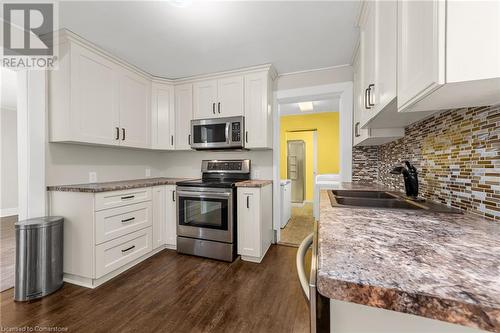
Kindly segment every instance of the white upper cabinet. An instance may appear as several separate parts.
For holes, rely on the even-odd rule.
[[[128,70],[123,70],[119,80],[119,112],[121,132],[121,145],[138,148],[146,148],[150,147],[150,138],[151,114],[150,110],[151,90],[151,81]]]
[[[239,116],[244,115],[244,83],[243,76],[236,76],[227,78],[219,79],[217,83],[218,98],[217,105],[217,114],[224,117]]]
[[[77,38],[63,33],[61,37],[59,68],[49,72],[48,78],[49,88],[49,129],[51,142],[73,142],[143,148],[150,148],[150,109],[151,85],[149,77],[140,74],[102,52],[90,48],[82,44]]]
[[[152,149],[158,149],[171,150],[175,148],[175,111],[174,88],[172,84],[155,82],[152,86],[152,98],[151,102],[152,110],[151,128],[152,142]]]
[[[194,119],[203,119],[216,117],[217,113],[216,107],[217,101],[217,80],[210,80],[208,81],[197,82],[193,84],[193,115]]]
[[[399,31],[398,44],[398,99],[397,103],[399,111],[423,111],[495,104],[500,103],[500,1],[452,1],[434,0],[432,1],[398,1],[398,27]]]
[[[244,97],[243,76],[235,76],[221,79],[196,82],[193,85],[193,111],[194,119],[202,119],[220,117],[241,116],[244,112]]]
[[[272,93],[272,79],[268,71],[264,72],[249,74],[245,75],[245,125],[245,147],[250,149],[263,148],[272,148],[272,135],[273,131],[271,106],[272,100],[271,91]]]
[[[190,123],[193,118],[193,84],[189,83],[188,84],[176,85],[175,88],[175,131],[176,129],[175,138],[175,148],[178,150],[186,150],[190,149],[191,133]]]

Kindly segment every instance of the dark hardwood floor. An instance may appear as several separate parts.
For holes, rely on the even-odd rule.
[[[61,290],[43,299],[27,303],[13,302],[13,288],[1,293],[0,321],[3,328],[28,326],[67,327],[69,332],[130,332],[134,331],[149,332],[309,332],[308,306],[299,284],[295,267],[296,248],[273,245],[260,265],[239,260],[231,264],[191,256],[179,255],[174,251],[166,250],[159,253],[105,284],[93,290],[66,283]]]

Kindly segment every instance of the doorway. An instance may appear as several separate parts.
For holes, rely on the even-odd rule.
[[[306,174],[305,165],[305,142],[302,140],[287,140],[287,177],[291,182],[291,203],[298,203],[302,204],[304,202],[305,186],[305,178]]]

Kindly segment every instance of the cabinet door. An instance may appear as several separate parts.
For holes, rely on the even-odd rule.
[[[260,192],[258,188],[238,188],[237,207],[238,211],[237,220],[238,218],[237,231],[238,235],[237,246],[238,254],[245,256],[260,257],[261,253],[260,247],[261,243],[260,234],[261,236],[260,223]]]
[[[369,119],[373,113],[373,109],[377,101],[375,99],[375,40],[375,11],[373,2],[366,2],[365,9],[362,20],[361,19],[360,34],[361,75],[363,98],[363,106],[361,116],[361,123],[363,124],[365,119]],[[367,104],[365,107],[365,99]]]
[[[431,1],[398,1],[398,59],[397,82],[398,110],[410,105],[426,94],[438,88],[440,84],[444,83],[444,42],[444,28],[440,28],[440,24],[444,24],[444,1],[435,0]]]
[[[175,87],[175,125],[176,123],[175,148],[177,150],[186,150],[190,149],[190,142],[191,138],[190,131],[191,131],[190,124],[193,114],[193,107],[192,84],[183,84]]]
[[[150,81],[143,77],[127,70],[123,70],[120,77],[119,92],[121,138],[120,145],[129,147],[146,148],[150,148],[150,135],[151,117],[150,113],[151,85]]]
[[[153,220],[152,240],[152,244],[153,250],[165,244],[166,240],[166,190],[164,186],[157,186],[153,187],[152,194]]]
[[[256,74],[245,75],[245,148],[268,148],[273,145],[270,139],[269,130],[268,126],[272,126],[271,121],[272,121],[270,111],[268,109],[268,78],[267,73],[260,73]]]
[[[397,58],[397,1],[377,1],[375,4],[375,80],[374,95],[377,102],[374,113],[378,113],[388,105],[396,96],[396,92],[397,86],[396,82]]]
[[[77,45],[71,45],[71,92],[72,132],[70,135],[75,137],[75,141],[90,143],[112,145],[118,145],[117,130],[119,126],[118,83],[118,78],[116,72],[116,65],[110,61],[84,48]]]
[[[166,196],[165,200],[166,204],[166,243],[168,247],[172,248],[176,248],[177,240],[177,217],[176,194],[176,185],[166,185]]]
[[[175,147],[174,141],[175,129],[174,92],[173,86],[166,84],[153,84],[152,93],[152,126],[151,130],[152,134],[152,148],[157,149],[174,149]]]
[[[217,106],[217,82],[218,81],[214,80],[209,81],[197,82],[193,84],[193,115],[194,119],[201,119],[212,118],[216,116],[217,112],[216,108]]]
[[[362,123],[362,113],[365,112],[364,108],[364,104],[365,100],[363,83],[361,79],[362,78],[360,65],[359,52],[355,58],[353,64],[353,92],[354,96],[353,115],[353,145],[355,146],[366,139],[368,135],[368,129],[361,129]]]
[[[244,88],[243,79],[242,75],[237,77],[226,78],[218,80],[218,99],[216,109],[218,115],[223,117],[238,116],[242,116],[244,113]]]

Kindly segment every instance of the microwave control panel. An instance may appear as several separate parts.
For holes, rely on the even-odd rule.
[[[231,125],[231,141],[234,142],[240,142],[241,140],[241,123],[239,122],[232,122]]]

